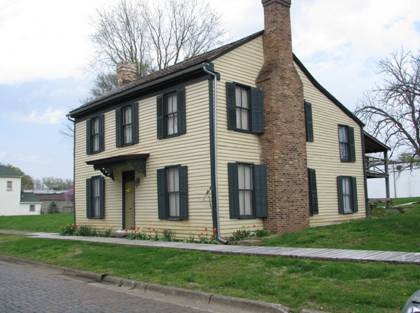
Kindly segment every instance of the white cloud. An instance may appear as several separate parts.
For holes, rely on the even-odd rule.
[[[51,124],[57,124],[62,123],[65,117],[66,111],[62,109],[47,108],[47,109],[43,111],[39,110],[33,110],[27,114],[19,114],[19,120],[23,122],[38,124],[46,125]]]

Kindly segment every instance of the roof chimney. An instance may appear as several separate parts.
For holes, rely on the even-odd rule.
[[[276,233],[281,233],[301,230],[309,225],[306,142],[305,129],[304,106],[303,86],[294,65],[292,46],[290,14],[291,0],[262,0],[265,18],[265,29],[263,37],[264,64],[257,79],[257,85],[264,90],[264,105],[266,120],[265,133],[260,137],[262,149],[262,158],[268,169],[267,185],[268,189],[268,216],[264,222],[265,228]]]
[[[121,86],[134,81],[137,80],[137,69],[136,64],[128,62],[122,62],[117,65],[117,82],[118,86]]]

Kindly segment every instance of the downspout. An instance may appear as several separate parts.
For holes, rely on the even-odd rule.
[[[211,71],[207,68],[212,65],[208,63],[203,66],[203,71],[214,78],[212,84],[209,83],[209,89],[212,85],[212,91],[209,90],[210,99],[211,117],[211,123],[210,127],[211,131],[210,136],[211,140],[210,141],[211,168],[212,174],[212,186],[211,191],[212,197],[213,225],[216,230],[216,239],[220,242],[225,244],[228,242],[223,238],[221,237],[220,226],[219,198],[218,187],[217,171],[218,167],[217,156],[217,81],[219,77],[218,74]]]
[[[66,115],[66,116],[69,121],[73,123],[73,203],[74,209],[73,207],[74,220],[73,224],[76,225],[76,205],[75,186],[75,165],[76,167],[75,160],[75,148],[76,142],[75,144],[76,139],[75,128],[75,120],[71,118],[69,114]]]

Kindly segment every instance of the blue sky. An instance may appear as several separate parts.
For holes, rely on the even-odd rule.
[[[65,114],[71,109],[81,104],[81,99],[86,97],[91,84],[90,65],[94,59],[94,49],[89,40],[92,29],[91,22],[96,8],[110,4],[114,0],[81,0],[65,1],[43,0],[36,1],[24,0],[0,0],[0,38],[3,44],[0,53],[0,162],[15,164],[34,177],[56,176],[66,178],[72,178],[72,141],[60,134],[66,122]],[[292,5],[292,23],[294,51],[319,81],[349,108],[353,109],[361,99],[365,91],[373,88],[378,81],[376,66],[378,60],[403,47],[418,52],[420,48],[420,1],[416,0],[357,0],[347,1],[325,0],[293,0]],[[221,14],[221,23],[226,32],[226,42],[248,35],[263,28],[263,11],[259,0],[211,0],[211,6]]]

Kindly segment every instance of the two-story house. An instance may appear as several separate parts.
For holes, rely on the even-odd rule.
[[[21,176],[17,175],[15,171],[6,166],[0,165],[0,216],[29,215],[39,215],[41,211],[41,204],[32,192],[23,192],[21,189]]]
[[[121,64],[117,69],[120,88],[72,111],[68,114],[75,119],[75,223],[99,228],[126,229],[137,227],[144,229],[171,230],[181,239],[201,233],[205,229],[216,229],[219,238],[227,237],[242,227],[265,228],[272,232],[289,232],[312,226],[331,224],[366,217],[366,188],[364,166],[363,123],[317,82],[292,51],[290,16],[290,0],[263,0],[265,15],[265,30],[198,56],[192,58],[138,80],[130,64]]]

